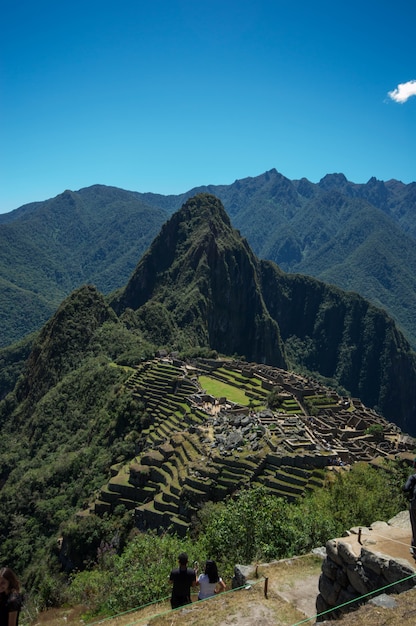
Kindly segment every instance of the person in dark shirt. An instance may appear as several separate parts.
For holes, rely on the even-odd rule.
[[[20,584],[14,572],[9,567],[0,568],[0,626],[18,626],[19,615],[22,605],[22,597],[20,593]]]
[[[411,552],[414,559],[416,559],[416,473],[412,473],[407,480],[402,490],[406,493],[409,501],[409,509],[410,519],[412,531],[412,540],[410,552]],[[413,465],[414,471],[416,471],[416,458],[414,458]]]
[[[191,603],[190,591],[192,586],[196,586],[196,573],[194,569],[187,567],[188,561],[188,555],[184,552],[178,555],[179,568],[172,569],[169,579],[172,585],[171,604],[172,609]]]

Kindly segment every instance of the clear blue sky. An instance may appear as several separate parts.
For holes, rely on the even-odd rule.
[[[235,179],[258,175],[273,167],[290,179],[305,177],[315,183],[327,173],[342,172],[353,182],[365,182],[373,175],[384,181],[394,177],[407,183],[416,180],[416,4],[411,0],[309,1],[283,0],[45,0],[3,0],[0,33],[0,212],[9,211],[25,203],[50,198],[67,189],[75,190],[97,183],[143,192],[180,193],[202,184],[231,184]]]

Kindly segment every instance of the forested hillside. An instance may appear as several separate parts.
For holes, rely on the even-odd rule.
[[[0,217],[0,312],[3,322],[0,344],[4,346],[39,328],[49,317],[64,297],[81,284],[93,283],[105,294],[125,284],[139,259],[170,214],[180,208],[186,199],[202,191],[212,193],[221,199],[233,225],[245,236],[257,257],[274,261],[285,271],[313,276],[349,291],[355,291],[391,315],[412,345],[416,348],[416,324],[413,312],[416,307],[416,254],[415,237],[416,183],[407,185],[395,180],[384,182],[372,178],[365,184],[353,184],[341,174],[326,175],[317,185],[305,179],[291,181],[272,169],[260,176],[237,180],[233,184],[201,187],[176,196],[133,192],[97,185],[74,192],[67,191],[53,199],[27,205]]]
[[[109,187],[96,186],[77,192],[66,191],[55,198],[44,202],[27,205],[10,214],[0,215],[0,317],[2,321],[2,335],[0,339],[0,346],[5,346],[40,328],[57,308],[61,301],[74,289],[85,283],[94,283],[102,293],[107,293],[122,285],[133,270],[141,254],[145,251],[167,217],[163,211],[145,205],[137,194]]]
[[[92,567],[92,573],[81,574],[72,588],[73,598],[87,583],[98,609],[109,611],[144,601],[164,589],[165,571],[155,570],[152,585],[137,584],[137,593],[119,594],[120,581],[137,572],[137,555],[158,563],[184,546],[225,559],[288,556],[333,536],[341,526],[392,514],[402,505],[400,488],[401,468],[388,460],[404,449],[413,452],[414,441],[399,430],[415,433],[416,357],[390,317],[356,294],[351,295],[312,278],[286,274],[271,261],[260,261],[233,227],[219,199],[207,193],[190,198],[164,225],[124,287],[106,298],[95,286],[84,286],[71,293],[39,332],[19,344],[0,350],[2,364],[0,414],[0,556],[24,575],[25,584],[36,590],[43,603],[57,603],[69,600],[65,572]],[[339,453],[349,464],[378,457],[383,470],[364,468],[351,476],[358,499],[353,502],[345,478],[333,490],[315,489],[326,485],[325,468]],[[146,528],[183,531],[191,526],[193,540],[135,534]],[[215,391],[208,392],[203,374],[218,367]],[[249,526],[239,526],[242,538],[237,542],[232,519],[240,519],[243,511]],[[99,592],[104,575],[111,590],[111,602]],[[155,354],[171,354],[169,363],[156,364]],[[361,395],[385,417],[351,397]],[[241,365],[233,372],[225,366],[232,356]],[[242,402],[243,417],[231,409],[234,402]],[[237,500],[226,501],[240,486],[245,488]],[[267,371],[271,364],[280,368],[280,375]],[[176,363],[180,360],[187,365],[186,375]],[[218,524],[229,531],[219,537]],[[207,402],[215,409],[212,416],[207,411]],[[246,533],[256,525],[255,537]],[[387,496],[379,498],[382,484]],[[334,449],[327,449],[330,434]],[[232,413],[221,413],[226,404]],[[350,442],[342,441],[348,430]],[[361,493],[356,484],[367,485]]]

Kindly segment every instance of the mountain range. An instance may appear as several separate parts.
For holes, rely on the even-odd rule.
[[[220,200],[211,194],[200,194],[190,199],[167,221],[140,260],[126,285],[108,297],[108,305],[98,290],[90,286],[87,297],[77,296],[77,304],[66,304],[63,327],[61,306],[37,337],[21,343],[21,351],[12,347],[1,352],[0,398],[12,390],[28,353],[28,343],[34,342],[26,366],[27,376],[17,384],[17,399],[31,406],[59,379],[63,363],[75,365],[89,335],[105,322],[118,321],[118,327],[138,335],[151,345],[184,352],[203,348],[227,355],[240,355],[250,361],[306,371],[325,378],[376,409],[406,432],[415,433],[416,399],[416,355],[390,316],[357,294],[346,292],[311,277],[283,272],[275,263],[257,258],[244,238],[234,228]],[[69,328],[77,322],[68,319],[68,310],[79,320],[84,316],[85,322],[81,337]]]
[[[141,260],[124,289],[110,303],[119,316],[129,310],[129,324],[135,317],[138,327],[147,330],[149,339],[155,341],[148,322],[155,326],[158,340],[161,327],[169,330],[164,342],[177,349],[198,345],[207,346],[225,354],[242,354],[249,360],[284,367],[301,367],[333,380],[396,423],[405,431],[412,430],[416,411],[416,386],[412,382],[416,374],[416,355],[390,317],[383,311],[356,294],[346,292],[309,277],[284,273],[275,263],[258,259],[238,232],[234,230],[221,202],[211,194],[200,194],[188,200],[183,206],[165,225]]]
[[[221,200],[234,228],[239,229],[257,257],[274,261],[286,272],[310,275],[349,291],[354,291],[390,313],[412,346],[416,347],[416,322],[413,312],[416,306],[416,255],[415,238],[416,182],[407,185],[395,180],[384,182],[372,178],[365,184],[353,184],[341,174],[326,175],[317,185],[305,179],[291,181],[273,169],[259,176],[235,181],[234,184],[198,187],[183,194],[165,196],[158,194],[134,192],[98,185],[75,191],[67,191],[50,200],[28,204],[0,217],[0,314],[2,321],[1,346],[5,346],[39,328],[52,314],[62,300],[74,289],[85,283],[93,283],[105,295],[123,286],[162,225],[189,198],[201,192],[211,193]]]
[[[138,453],[137,447],[145,432],[152,432],[150,406],[164,409],[159,418],[167,421],[170,393],[180,389],[182,380],[177,377],[165,384],[170,391],[164,391],[165,408],[152,393],[152,376],[146,379],[146,400],[140,394],[140,380],[132,390],[128,385],[131,376],[162,350],[185,358],[200,357],[214,361],[219,354],[238,358],[240,362],[266,364],[300,372],[311,387],[315,378],[346,395],[359,398],[409,435],[416,434],[416,354],[391,317],[356,293],[349,293],[306,275],[285,273],[272,261],[258,259],[247,242],[234,227],[221,201],[212,194],[203,193],[191,197],[163,225],[123,286],[105,297],[94,285],[81,286],[64,299],[40,331],[0,351],[0,534],[1,554],[24,569],[32,562],[34,578],[47,540],[56,545],[56,533],[61,524],[97,493],[117,466],[132,460]],[[187,431],[187,406],[172,405],[176,435]],[[87,537],[93,536],[95,520],[87,520]],[[123,490],[132,487],[123,473]],[[173,436],[172,427],[167,426],[167,438]],[[141,476],[141,465],[134,471]]]

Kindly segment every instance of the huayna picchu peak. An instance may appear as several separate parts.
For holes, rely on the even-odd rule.
[[[121,317],[126,309],[134,311],[137,323],[142,329],[153,313],[161,319],[170,319],[169,344],[179,350],[194,346],[208,347],[220,353],[243,355],[247,360],[284,367],[299,367],[319,374],[343,387],[407,431],[415,433],[416,397],[416,355],[388,315],[356,294],[348,293],[309,277],[284,273],[272,262],[258,260],[238,231],[233,229],[220,201],[210,194],[202,194],[190,199],[167,222],[139,263],[127,285],[112,301],[112,306]]]
[[[117,297],[111,304],[119,315],[126,309],[134,309],[140,319],[142,307],[162,306],[169,313],[176,336],[171,337],[175,349],[197,346],[209,347],[225,354],[243,354],[250,360],[286,367],[286,361],[277,323],[268,314],[261,293],[257,268],[258,263],[246,242],[231,226],[230,221],[220,201],[210,194],[200,194],[186,202],[163,227],[160,233],[141,260],[124,290]]]

